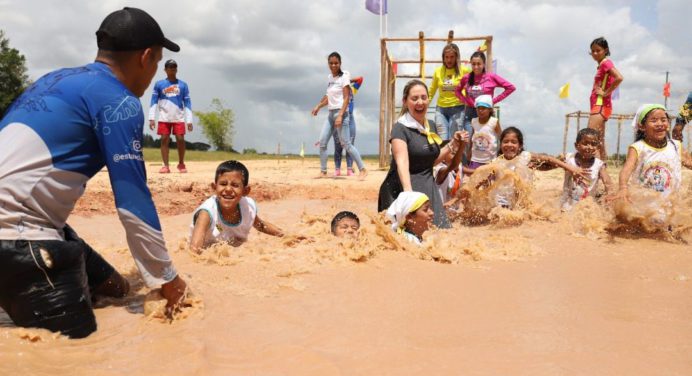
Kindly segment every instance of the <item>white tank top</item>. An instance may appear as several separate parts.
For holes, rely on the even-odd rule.
[[[681,160],[682,146],[680,141],[674,140],[668,140],[667,145],[660,149],[647,144],[644,140],[640,140],[629,146],[637,152],[637,165],[631,178],[642,187],[648,188],[667,195],[673,192],[677,192],[680,188],[682,178],[681,165]]]
[[[471,160],[480,163],[489,163],[497,156],[498,148],[498,143],[497,136],[494,130],[497,123],[498,119],[494,117],[490,117],[486,124],[480,124],[478,118],[474,118],[470,121],[474,131],[472,138],[472,155]]]
[[[571,172],[565,171],[564,177],[563,190],[561,201],[563,210],[569,210],[573,205],[589,196],[594,197],[596,193],[597,189],[596,190],[600,171],[603,165],[603,161],[596,157],[593,164],[590,168],[590,172],[587,180],[583,180],[579,182],[575,181]],[[569,165],[579,167],[576,162],[574,154],[569,153],[565,157],[565,162]]]
[[[192,233],[196,219],[200,211],[205,210],[209,215],[211,219],[211,223],[205,235],[204,248],[216,242],[226,242],[236,247],[246,241],[249,233],[253,226],[257,213],[257,207],[255,201],[251,198],[247,197],[243,197],[238,204],[241,216],[240,222],[236,224],[231,224],[225,221],[219,209],[216,196],[214,195],[208,199],[195,210],[190,228]]]

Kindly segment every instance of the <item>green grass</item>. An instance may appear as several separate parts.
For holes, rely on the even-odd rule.
[[[285,160],[301,160],[300,156],[295,154],[287,155],[265,154],[245,154],[217,151],[204,151],[186,150],[185,157],[185,161],[221,161],[234,159],[239,160],[274,160],[278,159]],[[143,148],[143,152],[145,161],[150,162],[161,161],[160,149],[156,148]],[[362,158],[369,161],[378,161],[378,155],[367,155]],[[170,156],[174,161],[177,157],[177,150],[171,147]],[[318,158],[318,155],[306,155],[305,159],[311,159]],[[330,153],[330,160],[332,156]]]

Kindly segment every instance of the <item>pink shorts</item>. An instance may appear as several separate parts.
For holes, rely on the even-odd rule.
[[[612,107],[609,107],[597,105],[593,105],[590,114],[593,115],[601,115],[605,120],[609,119],[612,113]]]
[[[185,122],[159,122],[157,132],[158,135],[170,135],[172,130],[173,135],[184,135],[186,132]]]

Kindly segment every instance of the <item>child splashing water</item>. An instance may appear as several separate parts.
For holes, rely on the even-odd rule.
[[[528,204],[528,196],[533,178],[532,169],[548,170],[559,167],[569,172],[577,179],[583,179],[589,174],[584,169],[561,161],[551,156],[525,151],[522,132],[517,127],[509,127],[500,134],[500,148],[499,155],[489,165],[478,168],[463,187],[460,197],[464,205],[464,217],[474,222],[482,222],[488,219],[491,210],[497,207],[512,209],[519,207],[526,208]]]
[[[596,197],[597,184],[600,179],[605,187],[606,195],[612,192],[613,187],[610,177],[606,171],[604,162],[595,156],[599,150],[600,140],[600,133],[594,129],[586,128],[579,131],[577,135],[575,144],[576,154],[568,153],[565,157],[565,162],[569,165],[578,167],[584,169],[588,175],[585,179],[576,179],[570,171],[565,171],[563,187],[563,192],[561,200],[561,206],[563,211],[568,211],[578,202],[588,197]]]
[[[635,142],[629,147],[627,157],[619,176],[619,192],[612,199],[617,200],[615,205],[616,217],[622,223],[635,225],[647,232],[655,232],[663,230],[672,230],[672,220],[675,213],[673,203],[680,190],[682,178],[681,166],[692,169],[692,158],[688,152],[684,150],[680,141],[670,139],[668,134],[670,123],[665,107],[659,104],[647,104],[640,107],[635,116],[633,123],[637,130]],[[628,192],[631,180],[635,183],[632,192]]]

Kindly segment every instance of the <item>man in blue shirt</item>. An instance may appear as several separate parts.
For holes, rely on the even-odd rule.
[[[108,170],[118,214],[126,232],[128,245],[144,281],[150,287],[161,287],[170,313],[177,308],[187,286],[179,276],[166,249],[157,213],[146,182],[146,173],[141,149],[144,115],[139,100],[155,75],[164,47],[177,53],[179,46],[165,38],[157,22],[143,10],[125,8],[107,15],[96,33],[98,52],[95,62],[81,67],[61,69],[47,74],[30,87],[13,103],[0,123],[0,231],[0,306],[18,326],[45,328],[75,338],[86,337],[97,329],[91,301],[92,295],[125,296],[130,288],[127,281],[67,225],[68,216],[84,191],[86,182],[105,166]]]

